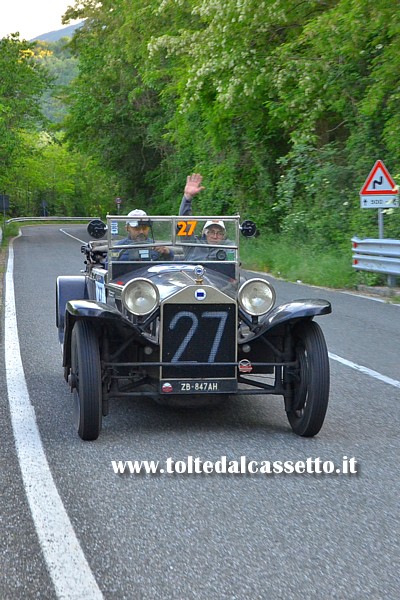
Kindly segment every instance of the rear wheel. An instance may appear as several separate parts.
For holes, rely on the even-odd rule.
[[[73,327],[71,345],[71,376],[75,393],[75,420],[79,436],[84,440],[94,440],[98,438],[101,429],[102,419],[102,394],[100,352],[98,340],[92,325],[85,321],[77,321]]]
[[[288,420],[294,432],[300,436],[311,437],[319,432],[323,424],[328,406],[330,377],[329,370],[329,357],[323,333],[318,324],[313,321],[307,321],[297,326],[293,332],[295,347],[295,358],[298,363],[298,368],[294,374],[294,381],[292,385],[293,395],[290,409],[287,413]]]

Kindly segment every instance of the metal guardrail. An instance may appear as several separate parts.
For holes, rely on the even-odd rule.
[[[374,239],[370,238],[362,239],[353,236],[352,240],[353,256],[353,269],[385,274],[387,277],[388,286],[394,287],[396,284],[396,278],[400,276],[400,240],[390,239]]]
[[[46,217],[19,217],[13,218],[6,220],[6,225],[13,222],[36,221],[90,221],[95,219],[99,219],[99,217],[65,217],[50,216]]]

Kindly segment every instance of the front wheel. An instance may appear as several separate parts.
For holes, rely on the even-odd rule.
[[[102,394],[100,353],[98,340],[92,325],[85,321],[77,321],[73,327],[71,343],[71,375],[75,392],[75,420],[79,436],[84,440],[94,440],[98,438],[101,429],[102,419]]]
[[[295,349],[295,358],[298,363],[298,368],[294,374],[292,386],[293,396],[287,416],[293,431],[300,436],[311,437],[317,434],[323,425],[328,405],[330,378],[328,353],[323,333],[318,324],[313,321],[307,321],[295,327],[293,334]]]

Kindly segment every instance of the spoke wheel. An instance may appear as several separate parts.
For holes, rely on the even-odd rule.
[[[294,329],[295,357],[298,363],[298,370],[294,379],[293,388],[293,397],[290,409],[287,415],[290,424],[294,432],[300,436],[311,437],[319,432],[323,424],[328,406],[330,377],[328,352],[322,331],[318,324],[313,321],[309,321],[299,325]]]
[[[71,349],[71,373],[74,383],[75,409],[75,421],[79,436],[84,440],[94,440],[98,438],[101,429],[102,419],[102,394],[100,353],[98,340],[92,325],[85,321],[76,321],[72,332]]]

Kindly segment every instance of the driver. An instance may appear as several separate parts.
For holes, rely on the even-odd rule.
[[[121,245],[127,245],[149,243],[154,241],[149,235],[151,226],[151,222],[144,210],[136,209],[128,213],[126,223],[127,237],[116,242],[116,246]],[[146,247],[136,248],[127,248],[119,254],[118,260],[128,260],[132,261],[149,260],[173,260],[174,256],[173,250],[167,246],[158,246],[155,248]]]
[[[194,237],[195,241],[211,246],[207,248],[195,247],[184,247],[185,259],[193,261],[215,260],[218,259],[217,253],[220,252],[218,246],[223,245],[234,245],[234,243],[226,238],[226,229],[223,220],[208,220],[203,229],[201,238]],[[202,175],[196,173],[188,176],[184,192],[179,211],[179,215],[186,216],[192,215],[192,201],[194,196],[205,189],[202,185]]]

